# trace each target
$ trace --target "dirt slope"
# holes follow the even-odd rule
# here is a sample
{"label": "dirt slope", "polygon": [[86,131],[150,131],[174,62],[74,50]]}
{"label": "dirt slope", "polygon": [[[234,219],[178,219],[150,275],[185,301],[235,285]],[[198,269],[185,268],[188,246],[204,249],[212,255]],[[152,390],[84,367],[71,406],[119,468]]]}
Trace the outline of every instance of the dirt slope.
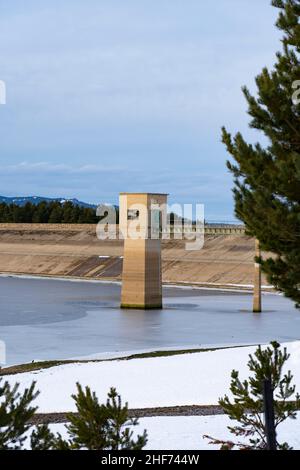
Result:
{"label": "dirt slope", "polygon": [[[0,273],[22,273],[38,275],[63,276],[106,279],[121,279],[123,242],[118,240],[108,241],[98,241],[94,225],[54,225],[22,224],[0,224]],[[204,248],[200,251],[185,251],[185,241],[179,240],[163,240],[163,282],[228,285],[232,284],[245,285],[253,285],[253,276],[254,240],[242,234],[219,234],[217,235],[206,235]]]}

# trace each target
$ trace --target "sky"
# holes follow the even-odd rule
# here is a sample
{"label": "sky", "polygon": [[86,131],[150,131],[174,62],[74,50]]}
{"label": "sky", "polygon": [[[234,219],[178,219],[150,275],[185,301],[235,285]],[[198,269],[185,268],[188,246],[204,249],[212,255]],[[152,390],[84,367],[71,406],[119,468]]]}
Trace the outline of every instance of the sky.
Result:
{"label": "sky", "polygon": [[262,138],[248,127],[247,105],[241,91],[242,85],[247,85],[255,95],[255,77],[264,66],[273,67],[276,52],[281,48],[279,31],[274,26],[278,10],[270,6],[270,0],[106,0],[0,0],[0,79],[6,83],[6,105],[0,105],[0,195],[21,196],[74,197],[91,203],[118,203],[118,192],[161,192],[170,194],[169,203],[201,203],[205,205],[206,218],[210,220],[233,221],[232,176],[226,168],[227,152],[220,140],[222,125],[233,133],[241,131],[250,142]]}

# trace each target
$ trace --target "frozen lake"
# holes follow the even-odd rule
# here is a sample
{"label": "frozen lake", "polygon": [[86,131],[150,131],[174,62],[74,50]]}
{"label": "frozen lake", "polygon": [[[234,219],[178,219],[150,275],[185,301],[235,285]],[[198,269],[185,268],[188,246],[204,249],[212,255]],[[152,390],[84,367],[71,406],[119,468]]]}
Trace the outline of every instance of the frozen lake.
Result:
{"label": "frozen lake", "polygon": [[6,345],[6,364],[12,364],[51,359],[82,358],[108,352],[114,353],[150,350],[160,350],[166,348],[198,348],[210,345],[254,344],[267,342],[275,339],[284,342],[300,339],[300,312],[295,309],[292,302],[279,295],[267,294],[263,296],[264,313],[259,315],[251,313],[252,299],[251,294],[165,287],[164,292],[164,311],[146,311],[124,310],[119,309],[120,285],[107,283],[43,279],[35,279],[0,277],[0,341]]}

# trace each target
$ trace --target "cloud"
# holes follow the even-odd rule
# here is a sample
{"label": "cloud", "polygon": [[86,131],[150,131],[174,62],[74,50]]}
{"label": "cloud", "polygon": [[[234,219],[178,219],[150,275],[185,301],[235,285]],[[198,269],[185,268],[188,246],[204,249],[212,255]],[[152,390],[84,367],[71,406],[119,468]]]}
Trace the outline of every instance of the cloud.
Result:
{"label": "cloud", "polygon": [[20,164],[0,167],[0,176],[2,181],[1,194],[9,196],[26,196],[37,195],[51,197],[61,197],[76,198],[89,202],[97,204],[104,200],[113,204],[118,203],[118,193],[123,191],[134,192],[144,191],[153,192],[168,192],[170,204],[200,203],[205,205],[206,218],[212,220],[222,220],[229,221],[233,220],[232,209],[231,181],[230,177],[222,175],[202,174],[192,173],[187,169],[180,175],[175,171],[161,168],[157,177],[155,170],[147,173],[141,169],[129,169],[103,168],[99,166],[71,166],[66,164],[54,165],[44,162],[33,164],[24,162]]}
{"label": "cloud", "polygon": [[124,168],[116,167],[108,167],[104,165],[95,165],[89,164],[78,166],[72,166],[68,164],[55,164],[48,162],[36,162],[32,163],[24,161],[16,164],[8,165],[0,165],[0,174],[8,174],[12,173],[16,174],[31,173],[60,173],[61,175],[66,174],[79,174],[112,173],[118,173],[125,170]]}
{"label": "cloud", "polygon": [[[271,8],[268,0],[262,0],[258,3],[244,0],[244,7],[240,8],[240,0],[219,0],[217,9],[202,2],[191,0],[188,9],[183,1],[164,0],[158,9],[154,4],[129,0],[125,6],[119,1],[101,2],[101,7],[93,2],[46,2],[42,8],[38,2],[29,0],[26,10],[3,8],[0,24],[0,64],[9,88],[10,102],[24,125],[37,116],[41,123],[49,123],[53,126],[64,125],[85,126],[96,120],[98,124],[113,121],[121,123],[134,122],[141,119],[192,125],[196,122],[204,128],[222,120],[233,118],[239,123],[241,110],[245,109],[240,90],[242,84],[251,82],[263,65],[273,63],[276,47]],[[253,16],[259,9],[262,15],[255,15],[256,35],[252,32]],[[270,21],[266,22],[266,13],[270,15]],[[18,30],[18,35],[10,34]],[[9,22],[4,16],[9,15]]]}
{"label": "cloud", "polygon": [[[205,201],[214,214],[232,213],[231,177],[225,168],[226,152],[220,142],[220,127],[226,124],[231,131],[240,130],[249,136],[246,106],[240,88],[244,84],[255,90],[254,78],[264,66],[274,63],[275,51],[281,47],[274,23],[277,11],[271,8],[269,0],[218,0],[217,4],[196,0],[162,0],[158,2],[111,0],[96,1],[66,0],[28,0],[24,2],[2,2],[0,20],[0,78],[7,84],[7,105],[0,108],[1,192],[13,195],[22,193],[76,197],[92,201],[114,199],[120,191],[169,191],[175,199]],[[252,130],[253,141],[260,137]]]}

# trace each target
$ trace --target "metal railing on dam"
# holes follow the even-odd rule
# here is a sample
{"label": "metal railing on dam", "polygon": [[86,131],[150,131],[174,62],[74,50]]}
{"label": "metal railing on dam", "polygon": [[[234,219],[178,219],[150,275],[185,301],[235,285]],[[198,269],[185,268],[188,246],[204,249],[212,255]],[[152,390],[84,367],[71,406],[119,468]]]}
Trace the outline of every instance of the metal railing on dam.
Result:
{"label": "metal railing on dam", "polygon": [[246,229],[244,225],[228,224],[206,224],[205,227],[205,234],[245,234]]}
{"label": "metal railing on dam", "polygon": [[[12,230],[17,231],[66,231],[86,231],[90,232],[96,230],[96,224],[62,224],[40,223],[0,223],[0,231],[8,231]],[[221,224],[216,223],[212,224],[205,224],[204,229],[204,233],[208,235],[223,235],[238,234],[242,235],[245,234],[245,226],[236,224]],[[175,234],[196,232],[196,226],[183,228],[183,225],[171,226],[162,231],[164,233],[168,233]],[[117,233],[118,231],[118,225],[117,227]]]}

